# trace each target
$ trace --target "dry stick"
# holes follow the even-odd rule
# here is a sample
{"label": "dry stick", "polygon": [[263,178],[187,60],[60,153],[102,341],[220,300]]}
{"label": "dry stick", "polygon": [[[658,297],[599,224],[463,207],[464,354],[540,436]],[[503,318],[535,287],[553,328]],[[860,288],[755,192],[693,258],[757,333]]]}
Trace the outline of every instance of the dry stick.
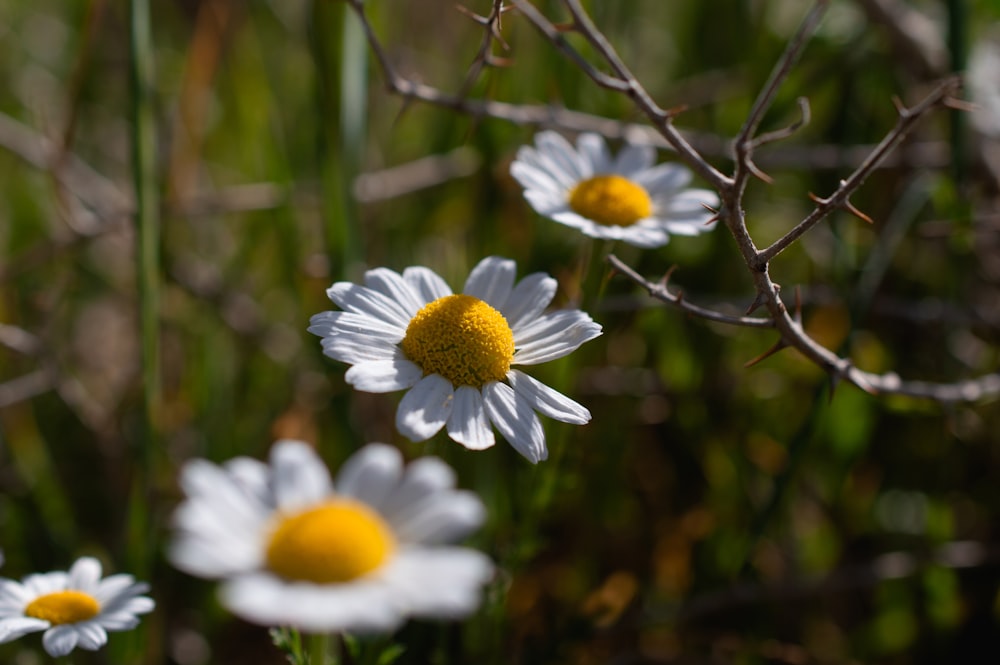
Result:
{"label": "dry stick", "polygon": [[456,5],[457,9],[468,16],[483,27],[483,37],[479,49],[467,74],[465,81],[460,89],[459,96],[466,96],[486,66],[498,63],[492,53],[494,42],[498,42],[505,50],[510,48],[503,39],[500,32],[502,14],[508,9],[504,5],[504,0],[493,0],[490,14],[486,16],[480,16],[468,10],[463,5]]}
{"label": "dry stick", "polygon": [[720,190],[730,186],[733,181],[713,167],[695,150],[672,124],[673,113],[659,107],[623,63],[613,48],[576,0],[565,0],[574,20],[573,29],[583,35],[601,54],[615,72],[614,85],[605,85],[601,83],[611,77],[597,70],[578,53],[563,37],[559,29],[539,12],[534,6],[523,0],[514,0],[515,6],[554,46],[578,63],[583,62],[580,68],[598,84],[628,95],[685,163],[707,181]]}
{"label": "dry stick", "polygon": [[846,180],[842,180],[837,190],[827,198],[817,200],[818,205],[813,212],[798,224],[784,236],[759,253],[757,258],[758,266],[764,265],[831,213],[835,209],[847,206],[850,196],[878,166],[902,141],[910,130],[931,110],[946,106],[953,101],[960,89],[960,80],[957,76],[943,80],[923,101],[908,109],[897,103],[899,115],[896,125],[875,148],[866,159]]}
{"label": "dry stick", "polygon": [[637,284],[643,287],[651,297],[673,306],[685,312],[706,320],[742,327],[775,329],[774,319],[768,318],[729,315],[721,312],[696,305],[687,300],[681,292],[671,293],[668,287],[667,280],[663,279],[658,283],[649,282],[627,264],[613,254],[608,254],[607,261],[614,270],[621,273]]}

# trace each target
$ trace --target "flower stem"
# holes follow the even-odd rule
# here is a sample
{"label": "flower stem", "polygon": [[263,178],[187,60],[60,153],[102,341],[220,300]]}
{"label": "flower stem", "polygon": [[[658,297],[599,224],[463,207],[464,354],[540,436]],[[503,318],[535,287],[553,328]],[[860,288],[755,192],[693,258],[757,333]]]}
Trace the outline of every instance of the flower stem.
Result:
{"label": "flower stem", "polygon": [[330,653],[331,637],[329,633],[318,633],[310,636],[309,641],[309,659],[308,661],[310,665],[336,665],[337,659]]}

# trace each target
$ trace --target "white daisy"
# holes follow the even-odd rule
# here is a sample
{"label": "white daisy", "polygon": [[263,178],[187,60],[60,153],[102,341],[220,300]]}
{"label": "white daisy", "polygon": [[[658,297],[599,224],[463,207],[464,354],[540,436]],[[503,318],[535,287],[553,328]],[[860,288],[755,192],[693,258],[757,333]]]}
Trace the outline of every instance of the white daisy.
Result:
{"label": "white daisy", "polygon": [[456,489],[453,470],[437,458],[421,458],[405,468],[398,450],[383,444],[368,444],[346,461],[334,483],[316,452],[303,442],[284,440],[273,445],[269,465],[249,458],[236,458],[221,466],[197,459],[184,466],[180,481],[187,498],[173,515],[177,533],[168,556],[178,568],[200,577],[224,579],[219,593],[223,604],[240,617],[264,625],[288,625],[308,632],[392,631],[409,616],[455,618],[466,616],[479,606],[482,586],[492,577],[493,565],[485,555],[469,548],[441,545],[467,534],[482,523],[486,511],[476,495]]}
{"label": "white daisy", "polygon": [[383,267],[366,272],[363,286],[338,281],[326,292],[332,301],[344,310],[313,315],[308,331],[321,337],[325,355],[353,365],[345,374],[346,381],[360,391],[379,393],[406,390],[396,413],[397,430],[414,442],[429,439],[444,427],[451,438],[470,449],[482,450],[495,444],[491,423],[524,456],[534,463],[547,458],[546,439],[536,412],[564,422],[582,425],[590,420],[589,410],[512,366],[538,364],[564,356],[601,334],[601,326],[580,310],[544,311],[556,293],[557,281],[542,272],[529,275],[514,286],[516,267],[513,260],[491,257],[482,260],[468,276],[462,294],[454,294],[444,280],[426,267],[409,267],[401,275]]}
{"label": "white daisy", "polygon": [[704,207],[718,208],[718,195],[710,190],[688,188],[692,172],[679,164],[665,163],[653,167],[656,152],[652,146],[628,144],[612,159],[604,139],[597,134],[585,133],[578,136],[576,148],[554,131],[545,131],[535,135],[535,147],[521,146],[511,167],[511,174],[525,189],[524,196],[538,213],[568,226],[578,229],[588,236],[601,239],[619,240],[643,248],[659,247],[667,243],[671,235],[694,236],[714,227],[713,214]]}
{"label": "white daisy", "polygon": [[119,574],[103,578],[101,564],[94,558],[84,557],[77,560],[68,572],[60,571],[30,575],[18,581],[0,577],[0,643],[6,643],[31,632],[44,631],[43,646],[52,657],[64,656],[77,647],[88,650],[97,650],[107,642],[107,632],[130,630],[139,623],[138,615],[153,611],[155,601],[142,595],[150,589],[145,583],[136,582],[131,575]]}

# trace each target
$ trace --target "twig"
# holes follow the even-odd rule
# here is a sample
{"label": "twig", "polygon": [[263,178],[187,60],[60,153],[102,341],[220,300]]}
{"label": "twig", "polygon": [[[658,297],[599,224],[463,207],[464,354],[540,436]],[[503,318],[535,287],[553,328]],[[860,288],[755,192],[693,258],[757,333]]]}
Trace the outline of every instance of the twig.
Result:
{"label": "twig", "polygon": [[734,316],[696,305],[685,299],[682,295],[671,293],[664,282],[656,283],[648,281],[620,259],[612,253],[605,258],[615,271],[619,272],[646,290],[650,296],[700,318],[712,321],[736,326],[771,329],[775,328],[773,319],[744,316]]}
{"label": "twig", "polygon": [[931,110],[945,106],[958,94],[961,80],[957,77],[951,77],[943,81],[924,99],[910,109],[897,104],[899,115],[896,125],[875,148],[865,161],[846,179],[841,181],[840,186],[832,195],[818,201],[819,205],[811,213],[784,236],[759,253],[756,259],[758,267],[765,265],[833,211],[846,205],[850,196],[878,166],[886,156],[900,144],[912,128]]}
{"label": "twig", "polygon": [[502,14],[510,8],[504,5],[504,0],[493,0],[490,13],[486,16],[480,16],[472,12],[461,5],[457,5],[457,9],[483,27],[483,36],[479,48],[464,82],[460,89],[459,96],[463,97],[467,95],[483,70],[488,65],[496,65],[499,61],[492,55],[493,45],[496,41],[505,49],[509,49],[500,32]]}

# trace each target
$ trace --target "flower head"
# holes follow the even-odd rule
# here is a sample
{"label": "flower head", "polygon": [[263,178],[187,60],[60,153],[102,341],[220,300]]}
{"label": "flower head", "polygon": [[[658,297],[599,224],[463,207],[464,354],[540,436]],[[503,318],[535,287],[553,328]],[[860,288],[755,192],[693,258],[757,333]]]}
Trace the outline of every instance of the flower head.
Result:
{"label": "flower head", "polygon": [[44,631],[43,646],[52,657],[64,656],[77,647],[88,650],[97,650],[107,642],[107,631],[120,631],[132,629],[139,623],[138,615],[150,612],[154,607],[154,600],[142,595],[148,591],[148,585],[134,581],[131,575],[119,574],[103,578],[101,565],[95,558],[85,557],[77,560],[68,572],[60,571],[29,575],[19,582],[0,577],[0,643],[11,641],[31,632]]}
{"label": "flower head", "polygon": [[687,188],[692,176],[689,170],[677,164],[667,163],[654,166],[655,152],[651,146],[630,144],[625,146],[616,158],[612,158],[603,137],[592,133],[580,134],[575,148],[560,135],[552,131],[544,131],[535,136],[535,147],[521,146],[511,167],[511,174],[525,189],[525,197],[537,212],[558,222],[578,229],[590,237],[623,241],[639,247],[650,248],[666,245],[671,235],[695,235],[714,227],[713,214],[705,207],[718,208],[719,197],[711,190]]}
{"label": "flower head", "polygon": [[384,444],[368,444],[346,461],[335,482],[314,450],[303,442],[284,440],[273,445],[269,464],[238,457],[221,466],[195,459],[183,468],[180,483],[187,497],[173,516],[177,532],[168,554],[176,567],[197,576],[224,580],[219,592],[224,605],[242,618],[264,625],[288,625],[310,632],[393,630],[409,616],[458,618],[469,614],[479,606],[481,589],[494,571],[488,557],[472,549],[442,544],[464,536],[482,523],[485,513],[482,503],[471,493],[454,489],[455,479],[452,469],[435,457],[421,458],[404,468],[400,452]]}
{"label": "flower head", "polygon": [[561,357],[601,334],[601,327],[580,310],[545,311],[556,293],[557,281],[541,272],[529,275],[515,285],[515,262],[497,257],[488,257],[471,271],[461,294],[457,294],[437,275],[426,267],[408,267],[401,275],[384,267],[366,272],[363,286],[347,282],[336,282],[326,293],[343,311],[323,312],[312,317],[309,331],[321,337],[325,355],[353,365],[346,373],[345,380],[359,390],[377,393],[407,390],[396,412],[397,430],[413,441],[426,440],[444,428],[452,439],[471,449],[485,449],[495,444],[492,425],[523,455],[534,463],[547,457],[545,438],[536,411],[565,423],[584,424],[591,418],[588,409],[513,367],[537,364]]}

